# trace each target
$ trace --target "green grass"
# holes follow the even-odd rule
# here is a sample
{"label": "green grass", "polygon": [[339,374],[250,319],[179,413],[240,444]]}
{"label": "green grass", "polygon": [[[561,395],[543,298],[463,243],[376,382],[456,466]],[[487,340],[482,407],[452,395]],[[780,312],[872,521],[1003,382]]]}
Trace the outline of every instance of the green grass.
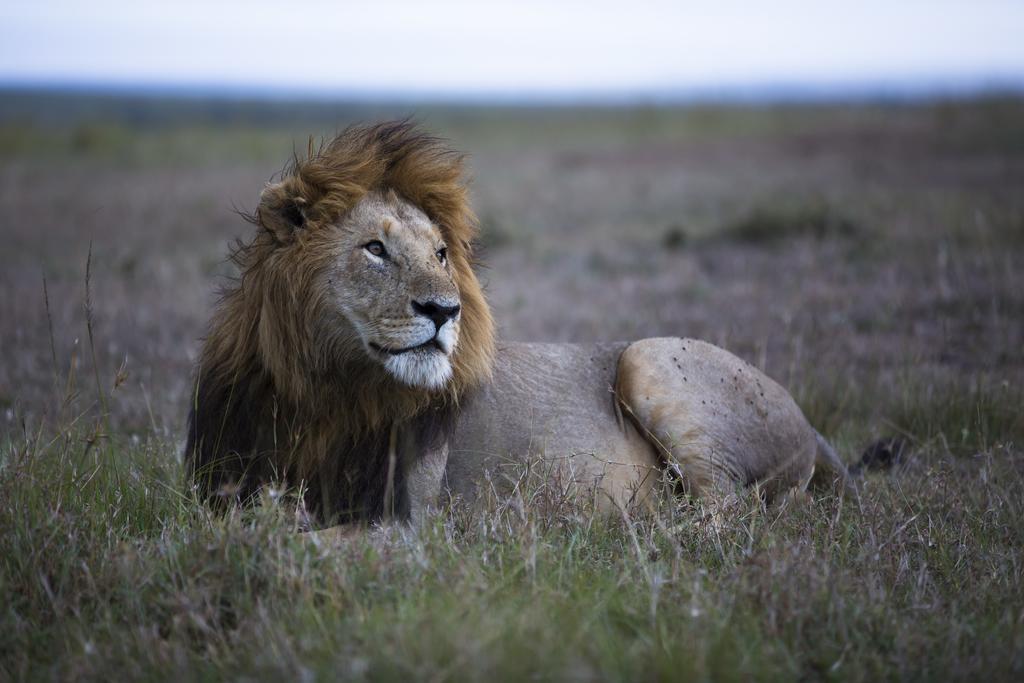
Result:
{"label": "green grass", "polygon": [[91,122],[65,127],[45,127],[17,122],[0,122],[0,158],[45,161],[73,161],[122,165],[147,168],[157,166],[182,167],[206,164],[222,164],[243,161],[274,162],[280,166],[282,150],[289,150],[302,143],[298,133],[284,128],[254,128],[243,126],[204,127],[183,125],[153,130],[138,128],[110,122]]}
{"label": "green grass", "polygon": [[652,145],[684,148],[714,141],[788,140],[815,133],[837,134],[880,123],[900,127],[905,138],[917,140],[922,122],[940,128],[944,134],[933,143],[944,153],[1019,152],[1024,146],[1020,98],[922,103],[917,105],[884,104],[834,105],[710,105],[628,107],[584,106],[550,107],[381,103],[349,101],[276,101],[100,95],[0,89],[0,159],[66,160],[73,159],[140,166],[221,164],[240,161],[282,164],[281,149],[304,149],[308,135],[328,135],[353,122],[411,117],[452,140],[459,150],[521,151],[526,140],[540,149],[589,152]]}
{"label": "green grass", "polygon": [[908,367],[904,377],[894,382],[873,381],[860,386],[838,379],[824,383],[802,383],[794,387],[794,396],[811,423],[826,436],[855,448],[869,436],[860,426],[868,423],[875,427],[872,431],[901,436],[920,448],[953,456],[965,457],[1006,447],[1020,448],[1024,443],[1024,413],[1019,409],[1024,403],[1024,390],[1008,382],[982,378],[963,383],[922,381]]}
{"label": "green grass", "polygon": [[327,542],[299,533],[287,505],[270,502],[256,511],[216,519],[188,498],[172,446],[87,439],[80,427],[9,436],[0,460],[0,635],[0,678],[315,678],[461,680],[594,678],[620,680],[963,678],[1013,679],[1024,671],[1024,634],[1019,627],[1023,598],[1024,466],[1011,440],[1020,437],[1020,420],[987,419],[983,449],[960,458],[943,446],[1007,397],[979,393],[910,402],[930,439],[897,474],[865,479],[860,500],[838,498],[831,490],[816,490],[813,501],[766,511],[753,495],[746,497],[720,529],[705,523],[699,510],[674,500],[627,520],[596,517],[585,502],[558,497],[542,482],[529,482],[521,498],[445,510],[419,531],[393,525],[344,542]]}

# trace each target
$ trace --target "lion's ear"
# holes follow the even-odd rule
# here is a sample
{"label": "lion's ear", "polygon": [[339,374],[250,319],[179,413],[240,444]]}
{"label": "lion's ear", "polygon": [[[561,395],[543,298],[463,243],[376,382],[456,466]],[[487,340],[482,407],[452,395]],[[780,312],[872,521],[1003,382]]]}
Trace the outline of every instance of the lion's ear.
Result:
{"label": "lion's ear", "polygon": [[290,241],[296,231],[306,226],[306,219],[304,210],[308,200],[292,191],[290,183],[286,182],[268,184],[261,194],[259,206],[257,213],[258,222],[281,242]]}

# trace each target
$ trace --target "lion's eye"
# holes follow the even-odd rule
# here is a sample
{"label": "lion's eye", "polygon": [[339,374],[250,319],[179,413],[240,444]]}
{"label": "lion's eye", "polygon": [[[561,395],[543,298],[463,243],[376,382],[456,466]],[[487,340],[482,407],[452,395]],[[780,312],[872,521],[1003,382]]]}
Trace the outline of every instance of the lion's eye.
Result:
{"label": "lion's eye", "polygon": [[385,258],[387,257],[387,252],[382,242],[375,240],[364,245],[364,249],[374,256]]}
{"label": "lion's eye", "polygon": [[447,248],[442,246],[436,253],[436,255],[442,264],[446,263],[447,259]]}

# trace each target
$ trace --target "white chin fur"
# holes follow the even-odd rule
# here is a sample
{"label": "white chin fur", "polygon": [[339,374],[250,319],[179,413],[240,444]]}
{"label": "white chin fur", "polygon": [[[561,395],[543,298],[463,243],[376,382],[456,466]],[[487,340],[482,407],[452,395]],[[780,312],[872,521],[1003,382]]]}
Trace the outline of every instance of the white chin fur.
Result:
{"label": "white chin fur", "polygon": [[444,350],[445,354],[451,354],[455,347],[457,342],[457,334],[455,330],[455,325],[449,321],[440,328],[436,336],[438,342]]}
{"label": "white chin fur", "polygon": [[451,363],[447,355],[437,351],[416,351],[389,357],[384,364],[385,369],[401,382],[410,386],[431,389],[440,389],[451,379],[453,372]]}

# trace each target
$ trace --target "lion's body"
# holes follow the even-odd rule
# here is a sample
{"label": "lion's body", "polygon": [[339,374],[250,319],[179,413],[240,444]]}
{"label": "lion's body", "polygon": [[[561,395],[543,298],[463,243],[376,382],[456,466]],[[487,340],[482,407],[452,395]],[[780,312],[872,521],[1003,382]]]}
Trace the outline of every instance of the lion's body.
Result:
{"label": "lion's body", "polygon": [[806,484],[822,451],[836,461],[785,390],[729,353],[700,341],[673,338],[598,345],[494,344],[492,319],[471,261],[476,228],[461,174],[461,157],[404,123],[350,129],[286,171],[283,181],[265,188],[254,221],[260,230],[234,254],[242,273],[215,313],[198,363],[185,458],[199,495],[210,501],[250,501],[263,485],[279,481],[300,492],[320,523],[417,515],[447,493],[462,499],[474,498],[482,481],[503,482],[503,464],[538,460],[561,484],[583,486],[607,508],[648,496],[666,468],[691,493],[717,499],[734,487],[760,483],[769,494]]}
{"label": "lion's body", "polygon": [[644,339],[634,343],[581,345],[512,343],[499,344],[493,379],[468,397],[450,439],[446,483],[450,492],[462,498],[472,498],[485,470],[489,481],[500,481],[503,464],[540,461],[552,475],[597,492],[599,504],[612,501],[619,505],[648,496],[666,463],[676,466],[691,494],[717,496],[735,487],[759,481],[770,495],[807,484],[817,457],[816,434],[786,391],[754,368],[721,349],[692,339]]}
{"label": "lion's body", "polygon": [[618,415],[614,390],[618,361],[627,344],[570,345],[566,344],[500,343],[491,380],[465,397],[450,443],[446,485],[453,494],[463,498],[473,498],[484,471],[498,483],[522,470],[506,464],[523,465],[535,460],[550,465],[545,469],[554,477],[605,493],[596,501],[601,504],[611,499],[624,504],[636,493],[644,496],[661,477],[657,453],[631,422]]}

